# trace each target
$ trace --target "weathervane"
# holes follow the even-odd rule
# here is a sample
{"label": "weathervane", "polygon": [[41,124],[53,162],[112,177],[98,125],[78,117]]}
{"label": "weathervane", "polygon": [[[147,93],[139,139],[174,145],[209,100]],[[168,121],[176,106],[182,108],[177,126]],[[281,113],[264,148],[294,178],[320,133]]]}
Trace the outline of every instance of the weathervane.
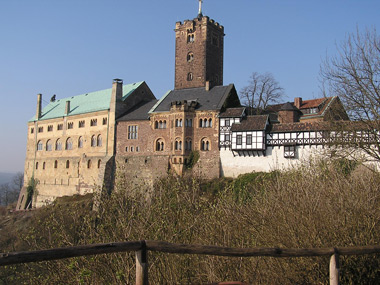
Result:
{"label": "weathervane", "polygon": [[199,6],[198,17],[203,17],[202,10],[202,6],[203,0],[199,0]]}

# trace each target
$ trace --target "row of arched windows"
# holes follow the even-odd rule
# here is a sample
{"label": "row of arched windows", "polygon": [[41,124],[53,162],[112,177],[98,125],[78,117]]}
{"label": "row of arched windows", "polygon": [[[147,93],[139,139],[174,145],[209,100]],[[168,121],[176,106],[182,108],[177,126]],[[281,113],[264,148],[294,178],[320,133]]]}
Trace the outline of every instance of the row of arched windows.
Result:
{"label": "row of arched windows", "polygon": [[[209,151],[211,148],[211,144],[208,138],[203,138],[200,143],[200,149],[203,151]],[[163,139],[162,140],[161,138],[156,141],[155,148],[156,151],[164,151],[164,147],[165,145]],[[182,150],[183,146],[183,142],[181,140],[177,139],[174,144],[174,150]],[[190,139],[186,139],[185,144],[185,150],[191,150],[193,149],[192,140]]]}
{"label": "row of arched windows", "polygon": [[[182,127],[183,125],[183,120],[181,119],[176,119],[175,123],[175,127]],[[193,123],[192,124],[192,119],[186,119],[185,122],[185,127],[192,127]]]}
{"label": "row of arched windows", "polygon": [[166,129],[166,120],[161,120],[159,121],[155,121],[155,129]]}
{"label": "row of arched windows", "polygon": [[[99,133],[99,135],[93,135],[91,138],[91,147],[98,147],[102,146],[102,137]],[[67,138],[64,144],[64,149],[67,150],[72,150],[74,146],[74,144],[73,139],[69,137],[70,138]],[[55,142],[54,148],[57,152],[58,151],[63,149],[63,144],[61,139],[57,139]],[[45,146],[46,151],[52,151],[53,149],[53,141],[49,139],[46,143]],[[82,136],[78,137],[77,146],[79,148],[83,148],[84,144],[84,141]],[[43,149],[43,143],[41,139],[37,144],[37,151],[42,151]]]}
{"label": "row of arched windows", "polygon": [[[68,169],[70,168],[70,162],[68,159],[65,163],[65,168]],[[92,166],[92,162],[93,161],[89,160],[87,162],[87,168],[89,168],[89,170]],[[55,160],[54,163],[54,169],[57,169],[58,167],[58,160]],[[101,160],[100,158],[97,162],[97,168],[100,168],[101,164]],[[46,162],[43,162],[42,165],[42,170],[45,170],[46,168]],[[36,162],[35,167],[36,170],[40,169],[39,168],[39,162]]]}
{"label": "row of arched windows", "polygon": [[211,128],[213,125],[212,119],[210,117],[209,119],[205,118],[204,119],[200,119],[199,122],[199,127],[204,128]]}

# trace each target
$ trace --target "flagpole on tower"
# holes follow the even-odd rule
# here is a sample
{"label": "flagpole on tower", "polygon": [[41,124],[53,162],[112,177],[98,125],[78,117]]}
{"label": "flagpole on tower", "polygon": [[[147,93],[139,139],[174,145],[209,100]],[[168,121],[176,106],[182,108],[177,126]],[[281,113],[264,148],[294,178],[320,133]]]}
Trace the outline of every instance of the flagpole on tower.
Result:
{"label": "flagpole on tower", "polygon": [[202,6],[203,0],[199,0],[199,6],[198,17],[203,17],[202,10]]}

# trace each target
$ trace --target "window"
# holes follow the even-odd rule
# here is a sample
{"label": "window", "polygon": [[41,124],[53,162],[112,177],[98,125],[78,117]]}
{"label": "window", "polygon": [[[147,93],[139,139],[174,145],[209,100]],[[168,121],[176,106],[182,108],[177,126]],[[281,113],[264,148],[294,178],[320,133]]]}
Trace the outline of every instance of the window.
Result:
{"label": "window", "polygon": [[58,165],[58,161],[56,159],[54,163],[54,168],[57,169]]}
{"label": "window", "polygon": [[98,163],[97,167],[98,166],[99,169],[101,165],[101,160],[99,158]]}
{"label": "window", "polygon": [[242,135],[237,135],[237,145],[242,145]]}
{"label": "window", "polygon": [[35,169],[38,170],[38,162],[36,162],[36,164]]}
{"label": "window", "polygon": [[225,134],[225,141],[230,142],[230,134]]}
{"label": "window", "polygon": [[97,140],[97,145],[98,147],[102,146],[102,139],[101,135],[98,135]]}
{"label": "window", "polygon": [[107,123],[107,118],[103,118],[102,123],[104,125],[108,124]]}
{"label": "window", "polygon": [[68,125],[68,129],[73,129],[73,122],[69,122]]}
{"label": "window", "polygon": [[91,167],[91,160],[88,160],[87,164],[87,168],[90,169]]}
{"label": "window", "polygon": [[63,124],[58,124],[57,126],[57,130],[63,130]]}
{"label": "window", "polygon": [[43,131],[43,127],[39,127],[38,129],[38,133],[42,133]]}
{"label": "window", "polygon": [[60,139],[57,139],[55,147],[55,150],[62,150],[62,143]]}
{"label": "window", "polygon": [[30,131],[31,134],[35,133],[34,132],[34,128],[31,128]]}
{"label": "window", "polygon": [[130,148],[131,153],[132,152],[134,151],[134,147],[132,145]]}
{"label": "window", "polygon": [[225,126],[230,126],[230,119],[225,119]]}
{"label": "window", "polygon": [[212,127],[212,119],[210,118],[208,122],[208,126],[211,127]]}
{"label": "window", "polygon": [[192,81],[193,79],[193,75],[190,71],[190,73],[188,73],[187,77],[187,81]]}
{"label": "window", "polygon": [[176,123],[175,126],[178,127],[182,127],[182,119],[176,119]]}
{"label": "window", "polygon": [[187,141],[186,139],[185,146],[185,150],[191,150],[192,148],[192,141],[188,139]]}
{"label": "window", "polygon": [[54,131],[53,130],[53,125],[49,125],[48,128],[48,132]]}
{"label": "window", "polygon": [[181,150],[182,146],[182,142],[178,140],[176,140],[175,143],[175,150]]}
{"label": "window", "polygon": [[70,163],[68,159],[66,162],[66,168],[68,169],[70,167]]}
{"label": "window", "polygon": [[37,151],[42,151],[43,149],[43,145],[42,141],[38,141],[37,146]]}
{"label": "window", "polygon": [[91,147],[96,147],[97,143],[96,137],[94,134],[91,138]]}
{"label": "window", "polygon": [[194,57],[194,54],[191,52],[189,52],[187,56],[187,61],[189,62],[193,61]]}
{"label": "window", "polygon": [[90,122],[90,126],[97,126],[97,119],[92,119]]}
{"label": "window", "polygon": [[187,42],[189,43],[193,43],[194,41],[194,34],[189,34],[187,38]]}
{"label": "window", "polygon": [[185,123],[185,127],[192,127],[192,119],[186,119]]}
{"label": "window", "polygon": [[163,151],[164,149],[164,143],[162,139],[158,139],[156,142],[156,151]]}
{"label": "window", "polygon": [[45,170],[46,164],[47,163],[43,162],[43,166],[42,169]]}
{"label": "window", "polygon": [[73,146],[73,143],[71,138],[68,138],[66,141],[65,149],[68,150],[72,150]]}
{"label": "window", "polygon": [[248,145],[252,145],[252,135],[250,134],[248,134],[246,138],[246,144]]}
{"label": "window", "polygon": [[80,128],[84,128],[85,126],[85,121],[83,120],[81,121],[79,121],[78,126]]}
{"label": "window", "polygon": [[46,144],[46,151],[52,151],[52,144],[51,140],[48,140]]}
{"label": "window", "polygon": [[296,156],[296,149],[295,145],[291,145],[287,146],[284,146],[284,157],[287,158],[295,158]]}
{"label": "window", "polygon": [[84,138],[80,137],[78,139],[78,148],[83,148],[83,139]]}
{"label": "window", "polygon": [[205,138],[201,140],[201,150],[204,151],[209,151],[210,149],[210,141],[209,143],[208,139],[205,139]]}
{"label": "window", "polygon": [[136,150],[136,152],[139,152],[140,149],[137,145]]}
{"label": "window", "polygon": [[137,139],[138,137],[138,126],[134,125],[135,126],[128,126],[128,139]]}
{"label": "window", "polygon": [[127,148],[126,146],[125,151],[128,152],[128,147]]}

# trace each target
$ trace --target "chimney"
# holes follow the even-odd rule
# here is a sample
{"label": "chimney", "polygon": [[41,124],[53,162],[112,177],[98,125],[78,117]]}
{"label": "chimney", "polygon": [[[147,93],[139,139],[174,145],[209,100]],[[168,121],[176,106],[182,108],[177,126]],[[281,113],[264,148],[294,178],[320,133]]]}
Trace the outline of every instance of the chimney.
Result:
{"label": "chimney", "polygon": [[208,91],[210,90],[210,81],[206,81],[205,90]]}
{"label": "chimney", "polygon": [[113,82],[112,91],[111,102],[114,98],[116,102],[121,102],[122,100],[123,92],[122,88],[123,84],[123,80],[121,79],[114,79]]}
{"label": "chimney", "polygon": [[70,101],[68,101],[70,100],[66,101],[65,111],[65,115],[68,115],[70,112]]}
{"label": "chimney", "polygon": [[294,100],[294,106],[299,109],[300,109],[300,108],[302,104],[302,98],[300,97],[296,97]]}
{"label": "chimney", "polygon": [[41,114],[42,94],[38,94],[37,97],[37,103],[36,118],[38,121],[41,117]]}

